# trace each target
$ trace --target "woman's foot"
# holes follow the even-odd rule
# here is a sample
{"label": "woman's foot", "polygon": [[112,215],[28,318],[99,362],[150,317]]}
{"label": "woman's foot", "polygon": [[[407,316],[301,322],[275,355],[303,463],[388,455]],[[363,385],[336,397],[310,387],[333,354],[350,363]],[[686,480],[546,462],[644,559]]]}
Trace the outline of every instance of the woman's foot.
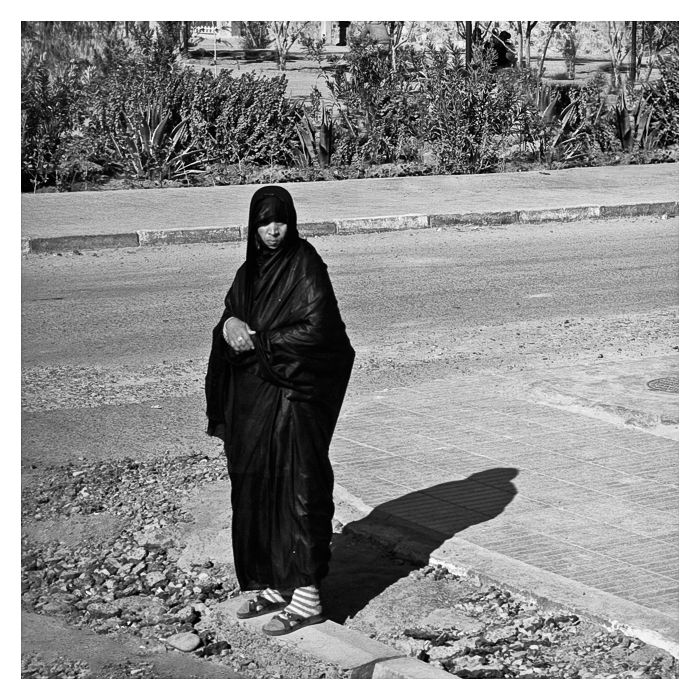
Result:
{"label": "woman's foot", "polygon": [[326,619],[322,614],[321,602],[318,588],[312,585],[295,589],[291,601],[280,614],[276,615],[267,623],[263,627],[263,631],[272,636],[287,634],[301,627],[322,622]]}
{"label": "woman's foot", "polygon": [[239,619],[246,619],[266,614],[280,610],[286,607],[290,597],[274,589],[266,589],[245,602],[241,608],[236,612]]}
{"label": "woman's foot", "polygon": [[262,630],[267,634],[271,636],[278,636],[287,634],[296,630],[307,626],[324,622],[325,618],[322,614],[307,616],[299,616],[292,613],[286,609],[281,612],[273,616],[270,621],[263,625]]}

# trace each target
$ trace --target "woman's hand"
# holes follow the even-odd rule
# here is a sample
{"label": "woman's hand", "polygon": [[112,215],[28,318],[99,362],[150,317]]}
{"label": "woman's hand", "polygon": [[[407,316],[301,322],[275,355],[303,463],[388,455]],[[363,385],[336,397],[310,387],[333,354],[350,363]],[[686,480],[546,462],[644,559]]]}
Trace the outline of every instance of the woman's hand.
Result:
{"label": "woman's hand", "polygon": [[236,353],[240,353],[254,349],[254,345],[251,337],[255,332],[249,328],[246,323],[235,317],[231,317],[224,322],[223,331],[224,338],[227,343]]}

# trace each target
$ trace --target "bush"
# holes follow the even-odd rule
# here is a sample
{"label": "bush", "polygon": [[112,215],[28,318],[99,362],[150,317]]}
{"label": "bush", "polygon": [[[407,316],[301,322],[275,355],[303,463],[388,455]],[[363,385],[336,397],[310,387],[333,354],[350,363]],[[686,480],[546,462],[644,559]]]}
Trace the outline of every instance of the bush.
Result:
{"label": "bush", "polygon": [[513,71],[491,71],[488,56],[468,70],[461,65],[457,51],[449,48],[437,50],[432,48],[428,51],[424,74],[423,92],[426,96],[425,129],[426,136],[434,151],[440,171],[452,173],[477,173],[492,169],[507,148],[521,146],[523,134],[531,134],[533,115],[528,103],[522,99],[521,77]]}
{"label": "bush", "polygon": [[202,151],[205,162],[229,164],[291,164],[293,160],[293,143],[295,136],[293,108],[285,96],[287,78],[283,75],[270,78],[245,72],[234,78],[231,71],[224,70],[216,78],[209,70],[197,74],[188,70],[181,75],[170,101],[175,112],[183,119],[188,118],[192,143]]}
{"label": "bush", "polygon": [[660,146],[664,147],[679,143],[679,54],[676,46],[676,50],[670,51],[668,55],[659,58],[661,78],[653,83],[645,83],[642,90],[642,94],[652,108],[653,112],[651,123],[652,128],[656,131]]}
{"label": "bush", "polygon": [[603,76],[599,75],[580,86],[569,86],[560,88],[560,117],[550,144],[552,152],[551,160],[582,165],[595,163],[603,153],[608,153],[621,150],[616,133],[614,117],[606,102],[606,82]]}
{"label": "bush", "polygon": [[175,179],[190,185],[206,170],[210,181],[246,181],[258,177],[326,179],[356,173],[356,177],[425,173],[478,173],[514,164],[580,165],[605,162],[608,154],[646,160],[656,147],[674,146],[678,140],[678,51],[666,49],[659,61],[661,79],[620,95],[610,106],[603,76],[580,86],[548,87],[525,71],[491,69],[492,57],[477,50],[469,70],[463,64],[463,49],[427,47],[423,52],[405,46],[397,48],[393,66],[389,49],[364,38],[353,41],[342,65],[339,60],[325,78],[333,96],[332,109],[315,92],[304,103],[287,100],[285,75],[269,78],[253,73],[197,71],[180,66],[175,33],[164,30],[157,35],[140,24],[127,36],[111,30],[91,35],[100,38],[88,60],[76,50],[70,31],[56,40],[54,53],[40,53],[29,29],[23,31],[21,100],[22,190],[53,186],[63,190],[112,176],[160,181]]}
{"label": "bush", "polygon": [[291,164],[293,160],[295,112],[285,96],[286,77],[268,78],[245,72],[235,79],[228,70],[215,77],[207,69],[199,74],[178,68],[170,41],[153,42],[150,35],[142,35],[134,46],[114,41],[94,68],[85,68],[75,61],[62,71],[50,70],[46,61],[34,56],[23,63],[22,80],[22,190],[52,185],[64,190],[77,181],[120,174],[157,179],[188,179],[205,163],[233,164]]}
{"label": "bush", "polygon": [[337,65],[327,81],[339,111],[334,163],[347,164],[358,162],[377,164],[416,159],[420,148],[421,102],[416,74],[417,55],[412,51],[405,51],[398,55],[396,69],[392,71],[390,54],[386,48],[367,41],[353,41],[346,57],[348,66]]}

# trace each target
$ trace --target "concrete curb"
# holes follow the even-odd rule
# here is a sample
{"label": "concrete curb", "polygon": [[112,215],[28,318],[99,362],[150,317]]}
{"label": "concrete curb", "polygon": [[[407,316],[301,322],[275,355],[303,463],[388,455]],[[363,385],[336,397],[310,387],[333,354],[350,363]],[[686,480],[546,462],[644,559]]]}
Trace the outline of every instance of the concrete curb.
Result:
{"label": "concrete curb", "polygon": [[[411,214],[300,223],[299,230],[302,236],[309,237],[413,229],[437,228],[457,225],[480,226],[491,226],[521,223],[569,222],[590,219],[628,218],[642,216],[678,216],[680,204],[676,201],[597,206],[578,206],[557,208],[490,212],[472,212],[449,214]],[[21,238],[22,254],[112,248],[204,243],[220,243],[245,240],[247,233],[247,224],[223,227],[204,227],[196,228],[139,230],[133,233],[105,234],[28,238]]]}
{"label": "concrete curb", "polygon": [[[288,645],[326,663],[332,664],[347,672],[350,678],[452,679],[459,680],[456,676],[424,662],[403,655],[396,649],[328,620],[322,623],[304,628],[285,636],[267,638],[284,645]],[[243,595],[218,605],[215,609],[216,613],[221,614],[254,632],[262,634],[262,626],[273,617],[273,613],[243,620],[237,619],[236,611],[249,596]]]}
{"label": "concrete curb", "polygon": [[398,556],[422,565],[440,565],[456,575],[496,585],[512,592],[534,598],[541,605],[552,608],[565,607],[586,619],[611,629],[615,629],[666,651],[675,657],[679,658],[679,620],[597,589],[549,572],[545,577],[540,569],[476,545],[457,535],[435,549],[435,533],[388,515],[382,518],[375,512],[372,526],[366,526],[360,521],[373,510],[337,483],[333,489],[336,502],[336,517],[352,533],[383,545]]}
{"label": "concrete curb", "polygon": [[136,232],[139,246],[148,246],[178,244],[207,243],[218,243],[242,240],[242,227],[238,226],[223,227],[164,230],[140,230]]}

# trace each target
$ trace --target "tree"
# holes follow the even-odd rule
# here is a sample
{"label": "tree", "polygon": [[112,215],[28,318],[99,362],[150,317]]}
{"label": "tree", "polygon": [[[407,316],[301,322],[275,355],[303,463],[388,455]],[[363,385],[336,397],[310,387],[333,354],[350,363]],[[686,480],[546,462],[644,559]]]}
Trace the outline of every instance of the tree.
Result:
{"label": "tree", "polygon": [[630,49],[629,34],[629,22],[607,21],[608,52],[610,56],[612,75],[612,85],[613,89],[618,89],[621,84],[621,67]]}
{"label": "tree", "polygon": [[631,44],[630,61],[629,78],[632,85],[636,82],[637,72],[637,21],[631,21]]}
{"label": "tree", "polygon": [[301,22],[295,21],[271,21],[270,26],[278,56],[278,66],[281,71],[285,71],[287,58],[290,51],[293,45],[300,37],[311,23],[308,21]]}
{"label": "tree", "polygon": [[264,21],[244,21],[243,25],[245,29],[245,35],[247,48],[260,49],[267,47],[270,42],[269,35],[269,23]]}
{"label": "tree", "polygon": [[180,54],[185,59],[190,59],[189,47],[191,32],[191,22],[187,21],[179,22],[179,42]]}
{"label": "tree", "polygon": [[549,45],[558,27],[562,23],[559,21],[552,21],[548,23],[548,30],[539,63],[537,75],[538,79],[540,79],[544,72],[544,63]]}
{"label": "tree", "polygon": [[392,72],[396,70],[396,51],[410,41],[414,30],[415,22],[410,22],[407,32],[404,35],[405,21],[385,21],[383,23],[386,29],[389,40],[389,46]]}
{"label": "tree", "polygon": [[85,64],[92,64],[103,52],[106,46],[112,41],[128,37],[131,26],[137,23],[117,22],[49,21],[21,22],[21,41],[23,57],[36,56],[43,56],[50,71],[61,70],[73,61]]}
{"label": "tree", "polygon": [[524,40],[523,33],[523,29],[522,20],[513,22],[518,39],[518,60],[517,64],[519,68],[522,68],[524,63],[523,48]]}
{"label": "tree", "polygon": [[527,68],[530,69],[531,59],[531,42],[532,32],[538,23],[537,21],[526,21],[525,26],[525,44],[526,54],[525,59]]}
{"label": "tree", "polygon": [[641,70],[642,64],[646,53],[647,59],[647,72],[643,82],[648,82],[654,68],[658,65],[659,57],[669,49],[678,48],[679,42],[679,23],[674,21],[641,22],[641,49],[637,56],[637,76]]}
{"label": "tree", "polygon": [[473,36],[472,21],[463,21],[465,22],[456,21],[458,36],[465,40],[465,64],[467,68],[471,65],[473,56]]}
{"label": "tree", "polygon": [[561,44],[561,51],[565,61],[566,66],[567,78],[571,80],[575,79],[575,74],[576,56],[578,45],[578,38],[576,22],[565,21],[561,23],[557,31]]}
{"label": "tree", "polygon": [[157,24],[159,34],[164,42],[165,46],[170,48],[174,55],[181,60],[189,59],[190,55],[189,50],[190,37],[191,31],[190,26],[190,22],[178,21],[160,21]]}

